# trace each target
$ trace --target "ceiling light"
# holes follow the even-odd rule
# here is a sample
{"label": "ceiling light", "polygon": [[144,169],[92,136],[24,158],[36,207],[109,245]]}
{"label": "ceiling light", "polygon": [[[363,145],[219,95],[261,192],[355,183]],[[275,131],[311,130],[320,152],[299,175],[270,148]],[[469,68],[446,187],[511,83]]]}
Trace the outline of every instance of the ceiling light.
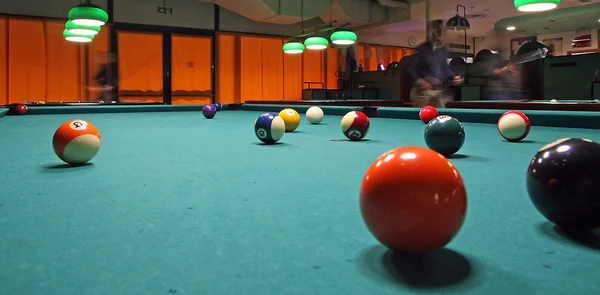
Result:
{"label": "ceiling light", "polygon": [[354,44],[357,40],[357,36],[354,32],[347,30],[342,30],[334,32],[330,37],[330,41],[331,40],[333,44],[340,45],[350,45]]}
{"label": "ceiling light", "polygon": [[101,28],[100,26],[90,26],[80,25],[76,24],[69,20],[70,21],[67,21],[65,26],[66,30],[73,34],[80,35],[94,35],[98,34]]}
{"label": "ceiling light", "polygon": [[509,26],[505,29],[509,31],[513,31],[517,28],[514,26]]}
{"label": "ceiling light", "polygon": [[85,43],[93,41],[94,35],[78,34],[70,33],[66,28],[63,32],[63,35],[66,40],[72,42]]}
{"label": "ceiling light", "polygon": [[560,0],[514,0],[514,5],[519,11],[526,12],[536,12],[550,10],[556,8],[560,4]]}
{"label": "ceiling light", "polygon": [[282,48],[285,54],[299,54],[304,52],[305,46],[301,43],[295,40],[290,40],[290,41],[284,44]]}
{"label": "ceiling light", "polygon": [[76,24],[92,26],[101,26],[105,24],[108,20],[108,14],[98,6],[92,4],[87,0],[82,0],[80,5],[73,8],[69,11],[68,16],[71,21]]}
{"label": "ceiling light", "polygon": [[318,50],[322,50],[327,48],[329,44],[329,42],[326,38],[319,36],[308,37],[304,42],[304,46],[305,45],[307,49]]}

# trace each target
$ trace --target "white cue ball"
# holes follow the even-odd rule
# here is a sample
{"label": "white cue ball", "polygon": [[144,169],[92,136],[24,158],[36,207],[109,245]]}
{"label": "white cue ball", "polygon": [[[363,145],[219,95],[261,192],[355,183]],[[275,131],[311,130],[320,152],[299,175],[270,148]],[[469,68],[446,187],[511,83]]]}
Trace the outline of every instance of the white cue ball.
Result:
{"label": "white cue ball", "polygon": [[316,106],[312,106],[307,110],[306,115],[307,120],[312,124],[318,124],[322,121],[324,117],[324,113],[322,109],[321,108]]}
{"label": "white cue ball", "polygon": [[553,99],[549,102],[553,103],[557,103],[558,101],[555,99]]}

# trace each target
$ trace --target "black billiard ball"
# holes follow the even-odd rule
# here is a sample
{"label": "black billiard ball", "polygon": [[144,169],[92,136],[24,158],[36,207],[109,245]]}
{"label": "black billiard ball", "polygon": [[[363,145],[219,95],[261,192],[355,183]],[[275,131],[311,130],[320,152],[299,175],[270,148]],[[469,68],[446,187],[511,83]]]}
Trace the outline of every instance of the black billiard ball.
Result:
{"label": "black billiard ball", "polygon": [[565,229],[592,229],[600,227],[600,145],[590,140],[577,138],[565,138],[546,145],[537,152],[531,161],[527,170],[526,183],[529,196],[536,209],[551,222]]}
{"label": "black billiard ball", "polygon": [[465,140],[465,131],[463,125],[456,119],[450,116],[444,115],[436,117],[426,125],[424,135],[425,141],[428,148],[437,152],[447,157],[458,152],[463,145]]}

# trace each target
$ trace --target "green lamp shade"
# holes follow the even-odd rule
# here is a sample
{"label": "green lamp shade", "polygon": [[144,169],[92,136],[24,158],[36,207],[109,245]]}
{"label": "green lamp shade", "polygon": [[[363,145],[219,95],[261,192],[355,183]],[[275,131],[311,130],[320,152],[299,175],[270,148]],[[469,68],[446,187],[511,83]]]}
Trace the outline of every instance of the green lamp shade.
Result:
{"label": "green lamp shade", "polygon": [[329,43],[329,42],[326,38],[318,36],[308,37],[304,42],[304,46],[305,45],[307,49],[318,50],[326,49],[328,47]]}
{"label": "green lamp shade", "polygon": [[70,21],[67,21],[65,26],[66,30],[73,34],[80,35],[94,35],[98,34],[101,28],[100,26],[90,26],[80,25],[76,24],[69,20]]}
{"label": "green lamp shade", "polygon": [[75,42],[84,43],[93,41],[94,35],[88,34],[76,34],[70,33],[66,28],[63,32],[63,35],[66,40],[71,42]]}
{"label": "green lamp shade", "polygon": [[550,10],[556,8],[560,4],[560,0],[514,0],[514,5],[519,11],[528,12],[536,12]]}
{"label": "green lamp shade", "polygon": [[350,45],[354,44],[357,40],[357,36],[355,32],[343,30],[341,31],[337,31],[332,34],[331,33],[330,40],[331,40],[333,44],[340,45]]}
{"label": "green lamp shade", "polygon": [[299,54],[304,52],[305,46],[301,43],[297,41],[293,40],[284,44],[282,48],[285,54]]}
{"label": "green lamp shade", "polygon": [[68,16],[71,21],[76,24],[90,26],[101,26],[105,24],[108,20],[108,14],[103,10],[97,6],[92,4],[82,4],[73,8],[69,11]]}

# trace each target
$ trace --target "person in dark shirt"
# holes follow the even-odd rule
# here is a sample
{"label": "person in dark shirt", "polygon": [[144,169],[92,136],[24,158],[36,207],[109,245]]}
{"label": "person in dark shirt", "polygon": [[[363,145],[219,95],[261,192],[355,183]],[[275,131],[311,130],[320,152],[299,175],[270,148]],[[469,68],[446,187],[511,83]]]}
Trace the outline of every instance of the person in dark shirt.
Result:
{"label": "person in dark shirt", "polygon": [[457,85],[462,83],[464,79],[453,72],[448,63],[448,52],[443,43],[443,40],[446,30],[442,20],[435,20],[430,22],[430,35],[427,41],[418,47],[416,57],[412,67],[412,72],[414,84],[410,92],[410,99],[415,107],[422,107],[427,105],[431,105],[440,108],[445,107],[445,102],[452,99],[452,95],[445,89],[447,84]]}
{"label": "person in dark shirt", "polygon": [[100,96],[95,100],[102,102],[109,102],[113,101],[113,88],[116,84],[111,78],[110,72],[109,72],[114,62],[114,58],[111,53],[106,53],[100,57],[100,68],[98,72],[95,77],[96,82],[98,83],[99,87]]}
{"label": "person in dark shirt", "polygon": [[499,60],[491,63],[490,71],[482,92],[483,92],[482,100],[521,100],[521,90],[520,83],[521,83],[518,66],[512,64],[508,61],[503,60]]}

